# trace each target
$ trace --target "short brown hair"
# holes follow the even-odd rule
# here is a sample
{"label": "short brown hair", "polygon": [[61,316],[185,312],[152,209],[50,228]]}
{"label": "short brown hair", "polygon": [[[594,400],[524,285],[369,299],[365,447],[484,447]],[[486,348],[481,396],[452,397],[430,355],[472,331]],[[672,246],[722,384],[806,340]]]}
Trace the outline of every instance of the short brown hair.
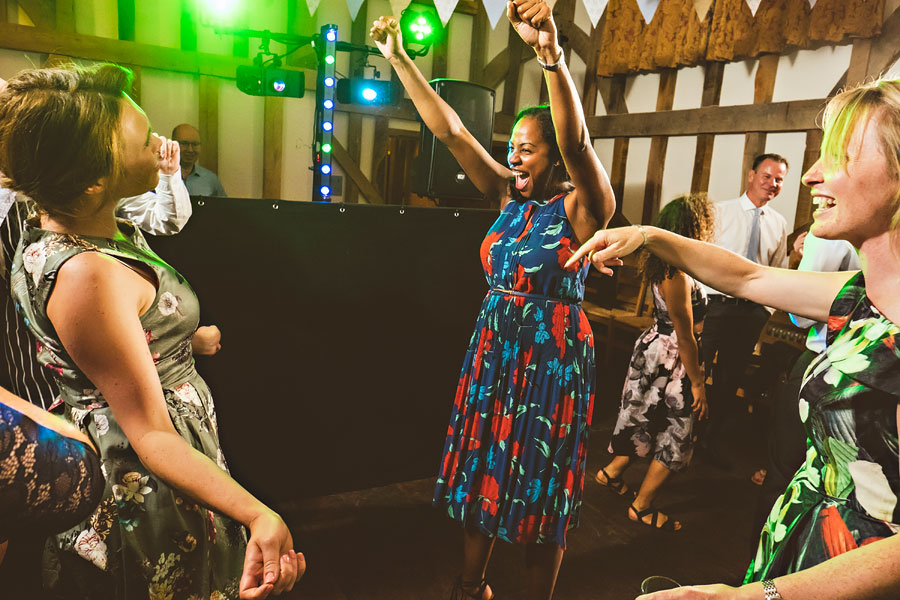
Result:
{"label": "short brown hair", "polygon": [[101,178],[118,173],[116,157],[117,139],[122,99],[131,87],[132,71],[116,65],[104,64],[88,68],[75,67],[27,70],[10,79],[6,90],[0,94],[0,170],[4,175],[3,184],[30,197],[48,214],[73,215],[80,209],[75,200]]}

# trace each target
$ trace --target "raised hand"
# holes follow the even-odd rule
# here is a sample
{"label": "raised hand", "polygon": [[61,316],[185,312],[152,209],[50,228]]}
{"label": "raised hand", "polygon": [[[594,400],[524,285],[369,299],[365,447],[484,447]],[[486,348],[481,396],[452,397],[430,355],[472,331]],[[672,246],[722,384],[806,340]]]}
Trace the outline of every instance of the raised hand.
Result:
{"label": "raised hand", "polygon": [[178,172],[180,165],[180,147],[178,143],[155,133],[153,135],[159,139],[161,143],[159,151],[158,170],[165,174],[172,175]]}
{"label": "raised hand", "polygon": [[644,236],[635,226],[612,229],[604,229],[596,231],[594,235],[575,252],[565,265],[567,269],[578,262],[586,254],[592,263],[601,273],[612,276],[613,272],[610,267],[622,264],[621,258],[630,254],[639,249],[644,242]]}
{"label": "raised hand", "polygon": [[552,16],[552,10],[544,0],[509,0],[507,7],[508,17],[512,25],[525,43],[537,51],[544,49],[551,49],[558,57],[557,31]]}
{"label": "raised hand", "polygon": [[373,26],[370,30],[370,36],[385,58],[389,60],[396,57],[399,57],[405,54],[402,44],[402,37],[398,20],[391,16],[382,16],[373,22]]}

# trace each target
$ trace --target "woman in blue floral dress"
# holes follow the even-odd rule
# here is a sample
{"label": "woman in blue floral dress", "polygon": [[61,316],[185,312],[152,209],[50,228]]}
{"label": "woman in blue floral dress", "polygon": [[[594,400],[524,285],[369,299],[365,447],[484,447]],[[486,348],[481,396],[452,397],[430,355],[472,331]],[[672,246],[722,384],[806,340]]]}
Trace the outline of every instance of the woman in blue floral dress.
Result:
{"label": "woman in blue floral dress", "polygon": [[898,421],[900,417],[900,172],[900,80],[879,80],[841,93],[830,101],[825,113],[825,128],[820,158],[802,178],[818,204],[811,232],[822,239],[846,239],[859,250],[863,271],[827,273],[792,271],[763,267],[721,249],[648,228],[646,237],[631,229],[600,232],[577,253],[595,251],[593,262],[604,270],[603,261],[629,253],[642,246],[723,292],[827,323],[827,349],[808,366],[799,395],[798,409],[808,435],[807,457],[782,496],[776,502],[761,533],[759,548],[740,588],[721,585],[681,588],[646,597],[655,600],[690,598],[747,599],[778,598],[861,599],[900,598],[900,458],[898,454]]}
{"label": "woman in blue floral dress", "polygon": [[[693,452],[693,431],[695,420],[703,419],[707,410],[704,371],[698,348],[697,338],[702,330],[707,304],[706,295],[700,283],[649,253],[642,262],[643,274],[654,298],[654,323],[637,338],[624,385],[618,416],[609,449],[615,457],[595,474],[595,481],[621,496],[634,497],[628,509],[629,518],[644,525],[672,531],[680,529],[681,524],[655,508],[654,501],[670,473],[682,471],[690,464]],[[655,220],[656,226],[689,238],[706,241],[711,238],[713,227],[713,207],[704,194],[692,194],[676,198],[665,205]],[[637,494],[633,494],[621,478],[635,456],[643,457],[652,456],[652,460]]]}
{"label": "woman in blue floral dress", "polygon": [[43,582],[54,598],[178,600],[261,598],[288,590],[303,571],[302,557],[293,552],[291,535],[281,518],[229,477],[221,451],[213,403],[208,389],[194,368],[190,339],[198,324],[199,304],[184,278],[152,252],[137,227],[114,216],[119,200],[156,187],[160,139],[153,136],[146,115],[125,93],[131,82],[130,72],[114,65],[101,65],[88,70],[46,69],[20,72],[0,96],[0,166],[9,187],[35,200],[41,212],[27,222],[11,269],[12,295],[37,343],[37,359],[54,377],[66,417],[90,438],[99,451],[100,467],[107,480],[100,505],[88,518],[46,545]]}
{"label": "woman in blue floral dress", "polygon": [[445,144],[489,203],[500,202],[502,211],[481,246],[482,263],[489,286],[464,362],[453,406],[433,503],[464,526],[464,566],[455,593],[481,600],[493,597],[484,575],[495,539],[526,545],[527,586],[530,599],[551,597],[569,529],[578,524],[587,437],[593,398],[594,371],[593,336],[581,307],[587,264],[562,268],[576,247],[610,219],[616,205],[609,181],[593,149],[580,104],[562,54],[549,6],[542,0],[516,0],[508,5],[508,18],[525,43],[532,47],[543,67],[552,109],[542,107],[523,111],[516,120],[509,143],[508,165],[497,163],[463,126],[457,114],[432,90],[403,49],[397,19],[381,17],[370,31],[380,50],[391,63],[429,129]]}

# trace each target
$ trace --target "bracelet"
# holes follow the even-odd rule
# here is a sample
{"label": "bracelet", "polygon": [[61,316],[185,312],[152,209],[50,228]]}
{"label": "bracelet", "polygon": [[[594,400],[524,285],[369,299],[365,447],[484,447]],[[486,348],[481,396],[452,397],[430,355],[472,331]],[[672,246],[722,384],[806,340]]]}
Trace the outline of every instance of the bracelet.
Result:
{"label": "bracelet", "polygon": [[783,598],[778,591],[772,579],[766,579],[762,581],[765,600],[783,600]]}
{"label": "bracelet", "polygon": [[642,225],[639,224],[635,226],[640,234],[641,234],[643,239],[641,244],[638,248],[638,250],[643,249],[647,244],[649,240],[649,235]]}
{"label": "bracelet", "polygon": [[557,71],[560,65],[564,60],[564,52],[560,48],[560,55],[556,62],[550,64],[542,62],[539,56],[536,57],[537,61],[543,70],[550,71]]}

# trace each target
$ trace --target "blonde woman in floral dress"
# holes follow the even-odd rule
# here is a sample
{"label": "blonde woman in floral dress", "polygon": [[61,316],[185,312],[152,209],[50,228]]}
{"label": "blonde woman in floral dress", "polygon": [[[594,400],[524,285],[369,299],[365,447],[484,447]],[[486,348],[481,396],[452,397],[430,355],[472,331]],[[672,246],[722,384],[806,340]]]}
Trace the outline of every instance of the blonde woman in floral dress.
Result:
{"label": "blonde woman in floral dress", "polygon": [[900,417],[900,158],[900,80],[880,80],[841,93],[830,101],[825,113],[821,157],[802,178],[818,204],[811,232],[821,239],[846,239],[859,250],[862,271],[826,273],[784,270],[761,266],[720,248],[649,227],[642,232],[635,227],[599,232],[571,258],[574,263],[583,252],[593,252],[592,261],[603,271],[609,270],[606,264],[643,246],[660,258],[721,291],[828,324],[827,349],[809,364],[799,395],[798,408],[808,436],[806,460],[772,510],[761,534],[758,551],[740,588],[723,585],[689,586],[641,597],[656,600],[691,599],[755,600],[774,599],[858,600],[900,597],[900,458],[898,454],[898,421]]}
{"label": "blonde woman in floral dress", "polygon": [[12,268],[13,297],[38,343],[38,361],[54,375],[66,416],[96,444],[107,483],[99,508],[86,520],[50,541],[44,559],[44,587],[60,598],[177,600],[261,598],[290,589],[306,568],[282,519],[241,487],[228,474],[220,448],[213,404],[208,388],[194,369],[190,343],[200,315],[196,297],[184,278],[151,251],[139,230],[114,216],[118,200],[156,186],[159,139],[152,136],[147,116],[123,92],[130,87],[130,72],[110,64],[87,70],[46,69],[23,72],[9,81],[9,87],[0,96],[0,171],[5,172],[7,186],[34,199],[42,213],[26,224]]}

